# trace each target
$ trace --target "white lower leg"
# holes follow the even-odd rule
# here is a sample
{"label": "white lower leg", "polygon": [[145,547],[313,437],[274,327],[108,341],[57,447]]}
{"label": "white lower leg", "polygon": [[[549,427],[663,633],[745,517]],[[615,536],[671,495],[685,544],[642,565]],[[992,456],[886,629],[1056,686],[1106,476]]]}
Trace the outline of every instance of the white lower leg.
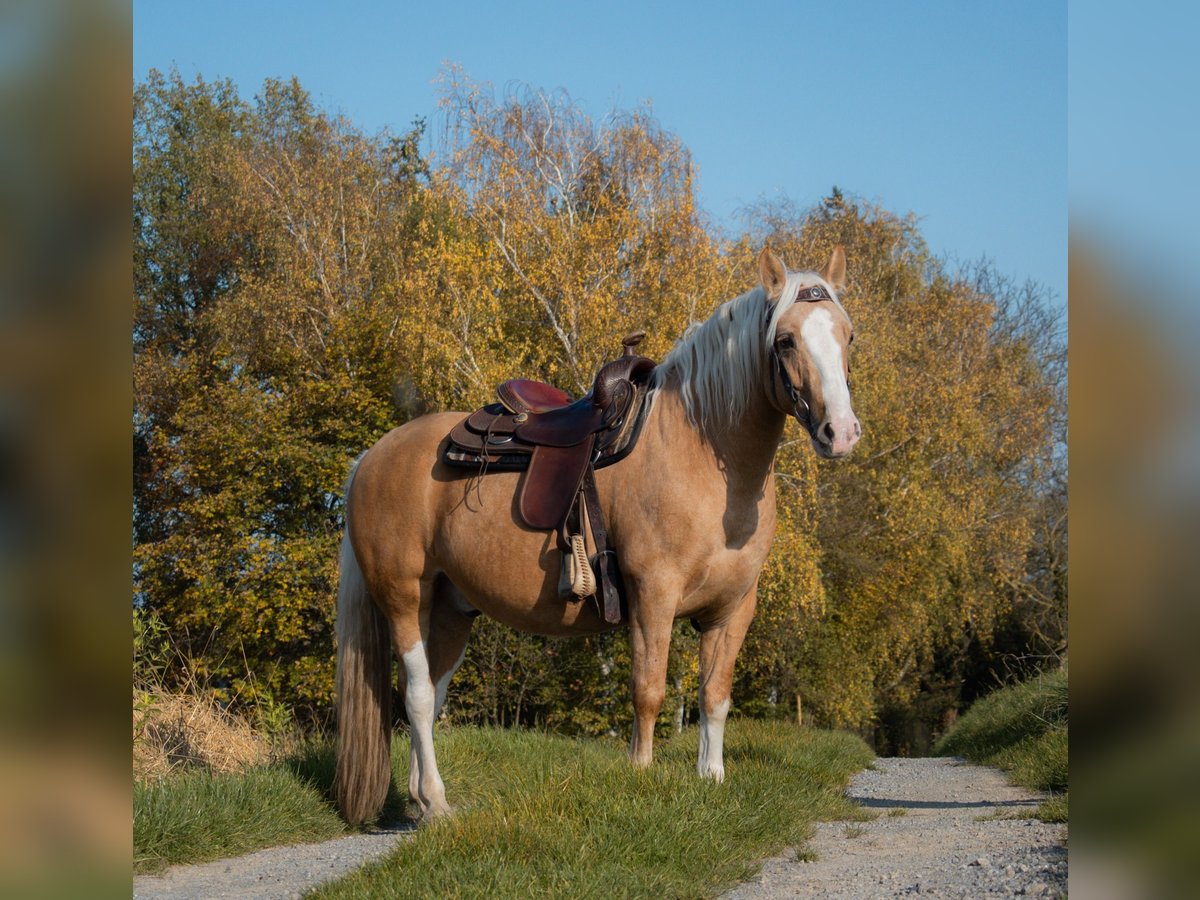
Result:
{"label": "white lower leg", "polygon": [[444,786],[437,767],[433,743],[433,727],[437,704],[437,691],[431,679],[423,642],[418,641],[402,655],[407,677],[405,702],[410,726],[411,748],[410,759],[416,773],[415,779],[410,770],[410,789],[425,815],[431,817],[449,813]]}
{"label": "white lower leg", "polygon": [[699,739],[698,772],[702,777],[710,777],[721,783],[724,778],[723,755],[724,728],[731,702],[727,699],[716,705],[710,714],[705,712],[705,704],[702,698],[700,705],[700,735]]}

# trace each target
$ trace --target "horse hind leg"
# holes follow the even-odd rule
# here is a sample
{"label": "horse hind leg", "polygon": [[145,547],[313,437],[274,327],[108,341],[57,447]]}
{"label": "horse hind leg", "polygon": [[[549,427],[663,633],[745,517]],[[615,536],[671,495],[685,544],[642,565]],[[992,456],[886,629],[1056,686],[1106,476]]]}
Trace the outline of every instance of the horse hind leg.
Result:
{"label": "horse hind leg", "polygon": [[436,581],[433,607],[431,611],[428,649],[431,673],[436,688],[435,705],[435,719],[440,716],[445,702],[450,681],[463,662],[472,625],[479,614],[449,580],[442,576]]}
{"label": "horse hind leg", "polygon": [[422,608],[418,618],[419,630],[413,641],[411,634],[396,638],[398,646],[406,648],[399,652],[403,670],[403,690],[410,729],[409,795],[421,810],[422,818],[432,819],[449,814],[444,785],[437,766],[433,737],[434,724],[444,704],[450,679],[461,663],[474,616],[457,591],[442,577],[430,585],[422,585]]}

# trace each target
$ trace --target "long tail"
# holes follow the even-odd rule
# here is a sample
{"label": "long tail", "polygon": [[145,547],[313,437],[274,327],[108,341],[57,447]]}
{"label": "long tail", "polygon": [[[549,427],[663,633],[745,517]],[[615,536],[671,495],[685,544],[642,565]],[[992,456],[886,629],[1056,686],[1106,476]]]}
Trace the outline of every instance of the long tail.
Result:
{"label": "long tail", "polygon": [[[376,818],[383,806],[391,779],[391,642],[386,621],[368,592],[363,575],[351,545],[347,526],[341,545],[336,627],[338,649],[336,683],[338,733],[335,795],[339,810],[349,823],[357,824]],[[347,481],[346,497],[357,467],[356,462]]]}

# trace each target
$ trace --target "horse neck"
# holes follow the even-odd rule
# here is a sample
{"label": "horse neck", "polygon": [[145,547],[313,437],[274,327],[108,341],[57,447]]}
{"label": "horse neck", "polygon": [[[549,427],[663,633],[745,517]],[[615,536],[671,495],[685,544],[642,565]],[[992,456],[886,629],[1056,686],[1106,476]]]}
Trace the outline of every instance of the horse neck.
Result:
{"label": "horse neck", "polygon": [[740,421],[715,425],[711,422],[699,427],[688,420],[675,382],[672,378],[661,389],[663,393],[656,404],[671,430],[678,431],[691,446],[687,455],[689,462],[710,461],[730,483],[739,482],[754,490],[759,490],[771,473],[775,455],[784,431],[786,417],[763,396],[751,403]]}

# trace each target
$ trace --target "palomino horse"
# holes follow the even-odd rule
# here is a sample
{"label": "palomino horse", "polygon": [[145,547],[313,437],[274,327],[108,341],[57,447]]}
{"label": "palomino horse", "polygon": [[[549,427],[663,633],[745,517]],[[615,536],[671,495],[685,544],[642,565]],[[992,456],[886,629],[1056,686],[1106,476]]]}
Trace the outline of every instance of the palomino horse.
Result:
{"label": "palomino horse", "polygon": [[[707,321],[690,329],[653,373],[651,405],[638,442],[626,460],[596,473],[603,516],[619,559],[628,602],[635,718],[629,755],[636,766],[651,764],[654,723],[663,703],[672,622],[687,616],[701,629],[699,775],[723,780],[723,741],[734,663],[755,610],[757,581],[775,533],[774,457],[789,414],[801,421],[821,458],[848,455],[861,434],[848,389],[848,355],[852,326],[836,295],[845,283],[845,256],[838,246],[822,272],[790,272],[767,248],[759,255],[760,286],[722,305]],[[377,816],[390,783],[390,673],[393,648],[402,662],[404,697],[411,734],[409,793],[427,819],[450,812],[433,747],[433,730],[451,677],[462,661],[473,617],[481,612],[516,629],[551,636],[585,635],[611,629],[591,602],[564,602],[557,594],[561,554],[552,535],[520,525],[513,503],[519,472],[494,472],[481,477],[445,465],[439,451],[449,431],[465,413],[425,415],[390,432],[362,456],[349,476],[337,616],[338,759],[335,792],[344,817],[355,824]]]}

